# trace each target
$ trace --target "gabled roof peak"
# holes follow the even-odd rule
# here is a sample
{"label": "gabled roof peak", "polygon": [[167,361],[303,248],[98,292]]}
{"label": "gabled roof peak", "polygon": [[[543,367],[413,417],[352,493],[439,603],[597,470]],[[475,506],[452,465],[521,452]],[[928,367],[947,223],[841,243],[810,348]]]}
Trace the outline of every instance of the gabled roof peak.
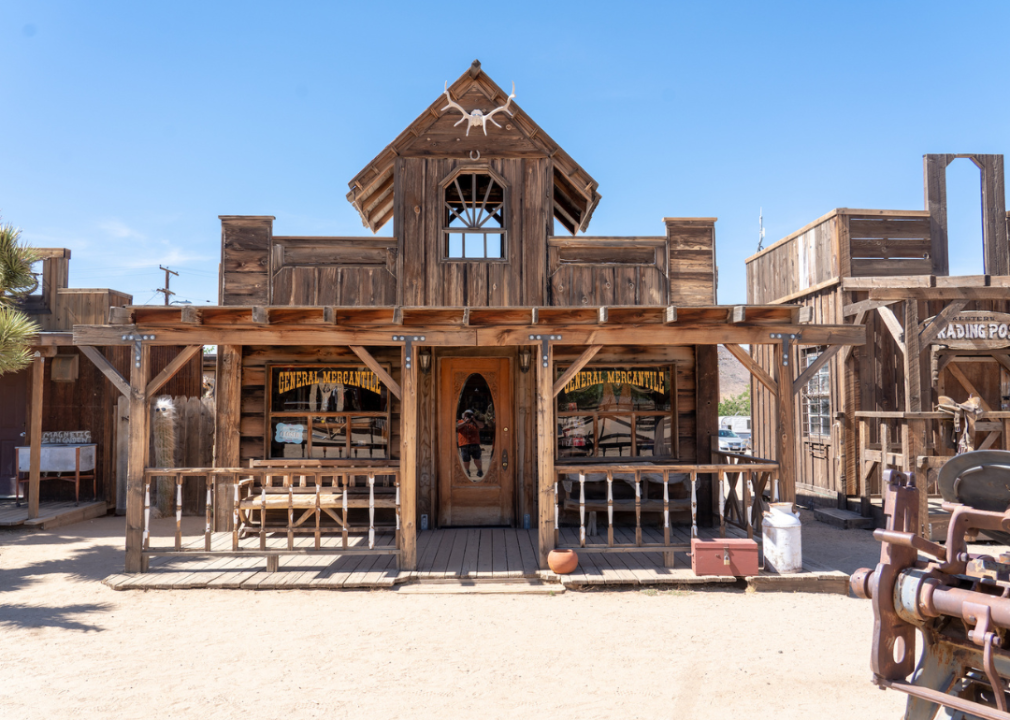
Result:
{"label": "gabled roof peak", "polygon": [[471,158],[482,151],[486,157],[550,157],[554,166],[554,214],[556,219],[572,233],[585,230],[600,199],[597,182],[577,163],[512,100],[508,115],[499,114],[495,119],[499,127],[481,123],[482,133],[476,125],[458,123],[460,110],[447,106],[447,96],[468,114],[478,110],[485,116],[495,108],[506,104],[509,96],[484,71],[476,58],[467,70],[441,93],[436,100],[350,181],[347,198],[358,211],[366,227],[375,233],[393,217],[393,171],[396,157],[428,157]]}

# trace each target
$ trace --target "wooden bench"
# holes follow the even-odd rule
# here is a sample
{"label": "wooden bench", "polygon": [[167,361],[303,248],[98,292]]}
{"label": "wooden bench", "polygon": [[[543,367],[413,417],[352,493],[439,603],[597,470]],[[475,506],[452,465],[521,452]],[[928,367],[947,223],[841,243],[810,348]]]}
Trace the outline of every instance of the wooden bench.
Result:
{"label": "wooden bench", "polygon": [[[399,527],[399,464],[355,466],[338,465],[322,460],[284,460],[280,461],[251,461],[250,466],[258,472],[240,481],[235,503],[235,517],[239,534],[280,530],[289,532],[340,532],[346,540],[348,532],[369,531],[370,541],[376,530],[396,531]],[[369,510],[368,524],[352,525],[347,513],[353,509]],[[375,523],[375,509],[395,510],[395,522]],[[324,516],[333,521],[334,525],[322,526]]]}

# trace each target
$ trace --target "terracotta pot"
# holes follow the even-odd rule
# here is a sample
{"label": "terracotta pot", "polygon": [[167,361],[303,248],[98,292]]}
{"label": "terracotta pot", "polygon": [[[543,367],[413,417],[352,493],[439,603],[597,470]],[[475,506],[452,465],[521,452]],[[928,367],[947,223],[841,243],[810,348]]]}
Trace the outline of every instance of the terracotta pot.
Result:
{"label": "terracotta pot", "polygon": [[551,570],[557,574],[570,574],[578,567],[578,555],[574,550],[568,549],[562,550],[552,550],[548,556],[548,564]]}

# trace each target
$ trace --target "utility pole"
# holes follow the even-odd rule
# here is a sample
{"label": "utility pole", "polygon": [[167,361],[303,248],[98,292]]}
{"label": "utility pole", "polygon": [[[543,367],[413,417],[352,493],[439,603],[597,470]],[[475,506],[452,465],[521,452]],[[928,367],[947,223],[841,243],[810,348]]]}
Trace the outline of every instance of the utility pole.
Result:
{"label": "utility pole", "polygon": [[164,303],[167,307],[170,303],[170,296],[175,295],[175,293],[169,290],[170,280],[171,275],[179,276],[178,272],[173,271],[166,267],[159,265],[159,269],[165,271],[165,286],[156,290],[156,292],[163,293],[165,301]]}

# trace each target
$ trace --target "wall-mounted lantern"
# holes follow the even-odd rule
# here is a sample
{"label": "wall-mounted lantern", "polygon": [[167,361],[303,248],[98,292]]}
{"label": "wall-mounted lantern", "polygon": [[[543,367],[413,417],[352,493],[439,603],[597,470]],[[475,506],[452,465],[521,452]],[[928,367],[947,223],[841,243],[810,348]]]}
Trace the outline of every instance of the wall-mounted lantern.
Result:
{"label": "wall-mounted lantern", "polygon": [[530,369],[532,356],[532,350],[528,345],[520,347],[518,356],[520,369],[523,373],[527,373]]}
{"label": "wall-mounted lantern", "polygon": [[430,349],[425,348],[418,351],[418,361],[421,372],[426,375],[429,374],[431,367],[432,354]]}

